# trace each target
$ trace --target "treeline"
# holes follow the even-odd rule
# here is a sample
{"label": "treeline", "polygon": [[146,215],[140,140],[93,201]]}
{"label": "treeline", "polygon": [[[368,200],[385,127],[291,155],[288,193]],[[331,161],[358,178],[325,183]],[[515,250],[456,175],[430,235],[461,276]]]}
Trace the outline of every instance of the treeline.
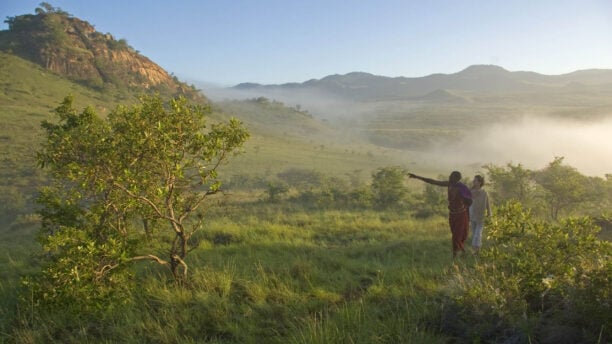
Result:
{"label": "treeline", "polygon": [[[320,172],[311,169],[289,168],[272,176],[256,176],[241,174],[231,176],[225,185],[226,189],[252,190],[257,189],[262,191],[262,201],[275,202],[293,202],[309,208],[325,208],[352,209],[356,208],[389,209],[412,211],[415,218],[425,218],[446,213],[446,189],[429,185],[414,187],[408,185],[406,178],[406,169],[398,166],[380,167],[373,172],[369,181],[364,182],[359,179],[360,170],[337,176],[327,176]],[[483,167],[482,173],[488,182],[486,188],[494,203],[500,204],[516,200],[539,217],[555,221],[563,217],[585,215],[601,219],[606,217],[612,202],[612,173],[604,178],[583,175],[575,168],[565,163],[563,157],[557,157],[540,170],[531,170],[520,164],[509,163],[503,166],[490,164]],[[469,185],[472,176],[466,176],[465,183]],[[438,179],[445,180],[448,176],[440,175]]]}

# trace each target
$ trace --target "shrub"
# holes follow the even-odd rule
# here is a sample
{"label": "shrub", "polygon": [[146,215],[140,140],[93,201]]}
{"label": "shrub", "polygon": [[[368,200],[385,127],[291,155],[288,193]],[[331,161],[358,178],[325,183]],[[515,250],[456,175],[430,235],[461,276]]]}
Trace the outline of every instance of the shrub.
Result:
{"label": "shrub", "polygon": [[598,227],[588,218],[570,218],[556,224],[536,220],[518,203],[509,203],[498,210],[496,220],[488,226],[489,247],[482,250],[478,261],[473,266],[457,269],[451,283],[453,288],[448,292],[444,318],[455,318],[452,322],[445,323],[443,329],[457,336],[464,336],[470,339],[480,338],[489,341],[523,341],[530,340],[543,343],[584,342],[609,342],[612,338],[609,327],[612,322],[611,296],[609,278],[612,274],[612,265],[610,261],[612,245],[597,238]]}
{"label": "shrub", "polygon": [[404,183],[405,174],[404,170],[399,167],[386,167],[380,168],[372,175],[372,184],[371,186],[373,198],[373,202],[379,209],[400,208],[405,205],[408,194],[408,190]]}

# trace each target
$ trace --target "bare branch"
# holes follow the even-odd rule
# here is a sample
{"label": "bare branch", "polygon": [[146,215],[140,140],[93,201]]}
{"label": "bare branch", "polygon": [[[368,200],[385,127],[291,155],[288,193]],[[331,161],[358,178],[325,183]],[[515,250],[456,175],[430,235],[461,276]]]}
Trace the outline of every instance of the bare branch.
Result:
{"label": "bare branch", "polygon": [[149,260],[154,260],[161,265],[166,265],[170,264],[166,261],[154,255],[148,254],[150,255],[139,256],[133,257],[127,260],[130,261]]}
{"label": "bare branch", "polygon": [[188,267],[186,263],[177,255],[173,255],[172,258],[178,262],[183,268],[183,276],[186,277],[187,275]]}
{"label": "bare branch", "polygon": [[[138,256],[132,257],[123,262],[112,265],[108,264],[104,266],[98,271],[95,272],[96,280],[100,279],[108,272],[118,267],[123,263],[128,262],[144,260],[152,260],[156,262],[161,265],[169,265],[168,262],[154,255],[150,254],[148,255]],[[184,262],[181,264],[185,264]]]}

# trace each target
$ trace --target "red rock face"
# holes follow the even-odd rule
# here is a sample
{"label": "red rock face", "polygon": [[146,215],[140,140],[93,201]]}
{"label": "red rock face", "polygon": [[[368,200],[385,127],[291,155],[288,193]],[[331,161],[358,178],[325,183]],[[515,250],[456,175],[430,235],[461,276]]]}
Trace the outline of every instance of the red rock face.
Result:
{"label": "red rock face", "polygon": [[168,92],[173,93],[184,91],[186,87],[180,83],[161,67],[129,46],[125,40],[117,40],[110,34],[98,33],[93,26],[87,22],[73,17],[66,13],[41,13],[34,15],[15,16],[9,26],[9,30],[1,32],[13,48],[13,52],[38,64],[53,72],[71,79],[95,85],[112,84],[121,87],[149,89],[163,89]]}

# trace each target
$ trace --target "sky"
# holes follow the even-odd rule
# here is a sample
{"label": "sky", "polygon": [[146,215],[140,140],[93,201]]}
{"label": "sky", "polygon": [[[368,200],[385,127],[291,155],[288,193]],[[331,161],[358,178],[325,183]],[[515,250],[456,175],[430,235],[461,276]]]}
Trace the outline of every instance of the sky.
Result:
{"label": "sky", "polygon": [[[275,84],[304,81],[357,71],[392,77],[418,77],[438,73],[455,73],[473,64],[495,64],[511,71],[531,71],[552,75],[593,68],[612,69],[612,0],[518,0],[514,1],[468,0],[146,0],[54,0],[50,4],[92,24],[99,32],[112,34],[116,39],[126,39],[131,46],[183,81],[229,86],[244,82]],[[32,14],[42,1],[18,0],[0,0],[0,17]],[[1,23],[0,29],[6,30],[8,25]]]}

